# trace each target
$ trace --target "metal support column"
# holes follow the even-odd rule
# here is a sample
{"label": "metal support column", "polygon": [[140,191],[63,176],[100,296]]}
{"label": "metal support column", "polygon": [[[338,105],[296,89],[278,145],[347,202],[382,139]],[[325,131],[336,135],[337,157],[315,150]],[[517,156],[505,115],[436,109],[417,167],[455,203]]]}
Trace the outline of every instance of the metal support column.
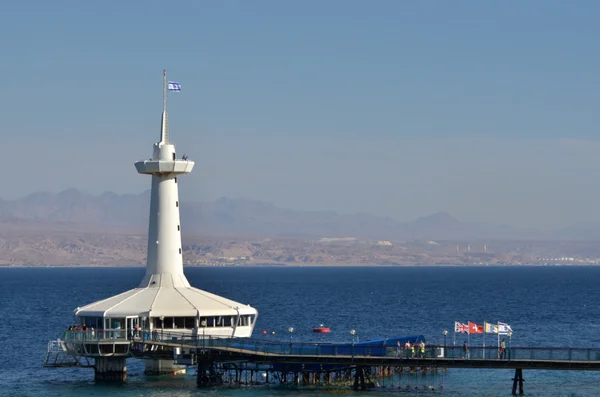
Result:
{"label": "metal support column", "polygon": [[515,375],[513,379],[512,395],[517,395],[517,384],[519,388],[519,395],[523,395],[524,391],[523,390],[523,383],[524,381],[521,368],[517,368],[516,370],[515,368]]}

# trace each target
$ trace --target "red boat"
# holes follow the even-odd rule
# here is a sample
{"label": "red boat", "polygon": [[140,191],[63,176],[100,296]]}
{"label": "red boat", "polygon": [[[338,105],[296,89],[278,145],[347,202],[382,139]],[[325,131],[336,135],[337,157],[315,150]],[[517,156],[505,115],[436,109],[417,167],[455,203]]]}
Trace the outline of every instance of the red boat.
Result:
{"label": "red boat", "polygon": [[320,324],[320,326],[316,328],[313,328],[313,332],[316,333],[328,333],[330,332],[330,328],[326,327],[322,324]]}

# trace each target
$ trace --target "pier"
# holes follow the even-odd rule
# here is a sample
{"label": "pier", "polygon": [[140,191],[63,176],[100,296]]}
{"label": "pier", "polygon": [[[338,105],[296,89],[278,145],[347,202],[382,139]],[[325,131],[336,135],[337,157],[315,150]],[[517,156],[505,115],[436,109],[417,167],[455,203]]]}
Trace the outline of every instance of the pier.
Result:
{"label": "pier", "polygon": [[[470,346],[468,358],[461,346],[427,345],[423,354],[417,349],[414,355],[411,351],[397,348],[397,341],[415,343],[423,340],[423,336],[415,336],[348,343],[324,343],[282,342],[251,338],[228,338],[191,336],[187,333],[167,332],[156,334],[142,332],[136,335],[127,335],[123,332],[91,337],[89,333],[74,331],[66,331],[61,341],[65,353],[75,358],[70,364],[97,368],[98,362],[103,362],[107,358],[124,360],[129,357],[146,360],[174,360],[176,364],[185,367],[193,366],[197,368],[197,386],[210,386],[224,384],[263,382],[268,383],[288,383],[302,385],[327,384],[343,384],[359,389],[377,387],[382,379],[389,379],[403,372],[420,371],[434,375],[439,371],[451,368],[507,369],[515,371],[512,386],[513,394],[523,394],[523,370],[551,370],[600,371],[600,348],[572,348],[510,347],[502,359],[498,358],[497,347]],[[51,357],[47,362],[49,366],[67,366],[64,362],[54,365]],[[97,361],[95,365],[88,364],[91,357]]]}

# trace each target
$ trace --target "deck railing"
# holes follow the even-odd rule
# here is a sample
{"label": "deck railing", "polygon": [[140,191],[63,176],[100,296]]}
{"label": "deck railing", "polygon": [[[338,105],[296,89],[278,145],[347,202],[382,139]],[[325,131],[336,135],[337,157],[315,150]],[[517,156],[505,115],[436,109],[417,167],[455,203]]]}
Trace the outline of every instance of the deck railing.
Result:
{"label": "deck railing", "polygon": [[412,350],[398,349],[396,345],[383,343],[370,345],[368,341],[359,343],[317,343],[272,341],[254,338],[234,338],[197,335],[183,332],[158,330],[154,332],[142,331],[138,333],[127,333],[123,330],[95,330],[94,334],[89,331],[66,331],[63,337],[64,342],[88,343],[94,341],[101,343],[125,342],[146,343],[158,342],[178,345],[182,347],[201,349],[226,349],[233,352],[248,352],[260,354],[292,355],[297,356],[330,356],[395,357],[403,359],[459,359],[482,360],[534,360],[567,361],[600,362],[600,348],[524,347],[507,347],[501,358],[497,346],[469,346],[467,355],[462,346],[426,345],[425,352],[421,353],[419,345],[415,345],[414,356]]}
{"label": "deck railing", "polygon": [[83,331],[65,331],[63,334],[63,340],[70,342],[86,342],[107,340],[114,341],[120,341],[125,342],[131,339],[130,335],[127,334],[125,330],[119,329],[111,329],[103,330],[101,329],[92,331],[91,330]]}

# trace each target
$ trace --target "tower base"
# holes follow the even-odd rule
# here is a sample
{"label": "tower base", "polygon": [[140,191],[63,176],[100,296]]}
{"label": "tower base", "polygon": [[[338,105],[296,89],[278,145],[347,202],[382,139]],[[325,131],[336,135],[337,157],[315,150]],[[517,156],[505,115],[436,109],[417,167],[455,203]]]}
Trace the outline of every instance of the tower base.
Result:
{"label": "tower base", "polygon": [[175,375],[178,374],[182,374],[186,372],[186,366],[177,364],[172,360],[145,360],[145,369],[144,373],[147,375],[154,375],[171,374]]}
{"label": "tower base", "polygon": [[99,357],[95,359],[95,381],[100,381],[121,382],[126,381],[127,377],[126,366],[126,358],[122,357]]}

